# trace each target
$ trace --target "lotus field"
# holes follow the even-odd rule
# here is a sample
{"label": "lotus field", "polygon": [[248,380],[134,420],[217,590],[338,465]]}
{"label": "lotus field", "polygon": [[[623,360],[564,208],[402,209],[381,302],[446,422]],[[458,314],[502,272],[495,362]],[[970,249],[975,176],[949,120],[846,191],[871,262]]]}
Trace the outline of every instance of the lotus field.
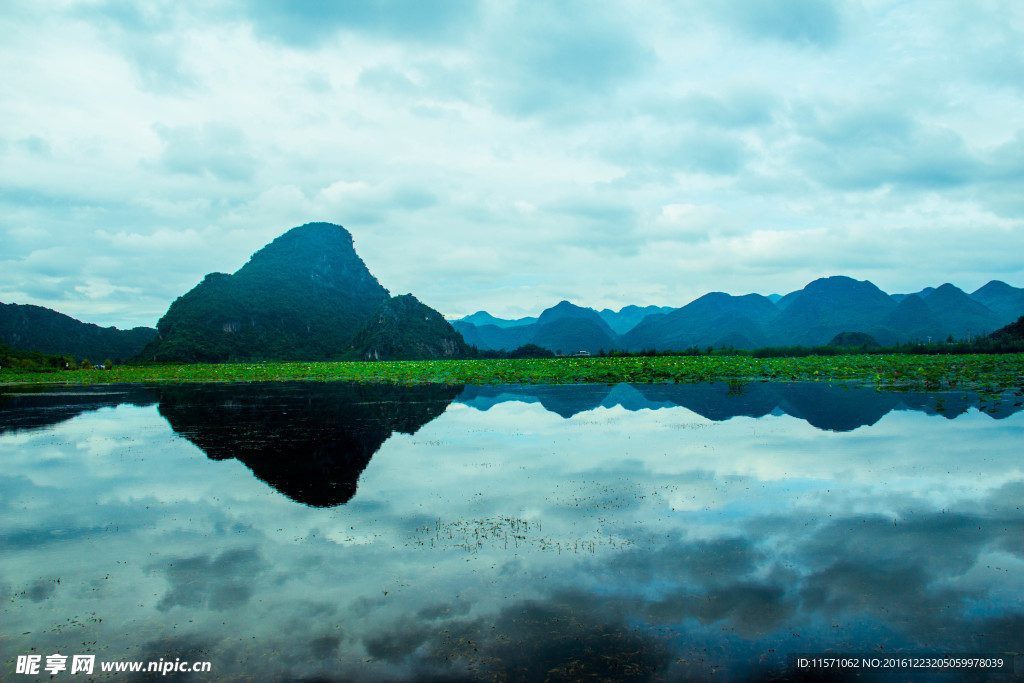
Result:
{"label": "lotus field", "polygon": [[797,358],[754,358],[747,356],[679,356],[562,358],[546,359],[409,361],[380,362],[267,362],[263,363],[121,366],[106,370],[80,370],[45,373],[21,373],[5,370],[0,375],[0,384],[43,383],[74,384],[117,383],[301,381],[347,381],[402,384],[537,384],[695,382],[725,381],[733,385],[756,381],[817,381],[861,383],[884,389],[942,390],[969,389],[984,391],[1024,390],[1024,354],[948,355],[893,355],[808,356]]}

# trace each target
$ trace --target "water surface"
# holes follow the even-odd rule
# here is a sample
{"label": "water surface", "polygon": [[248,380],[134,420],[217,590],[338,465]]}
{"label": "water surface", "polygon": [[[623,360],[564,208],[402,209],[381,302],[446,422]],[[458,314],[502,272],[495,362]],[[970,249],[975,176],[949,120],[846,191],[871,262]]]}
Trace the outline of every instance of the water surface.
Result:
{"label": "water surface", "polygon": [[1024,424],[1019,397],[905,394],[813,384],[752,384],[731,393],[726,385],[404,387],[303,383],[13,390],[0,395],[0,651],[7,680],[19,654],[95,654],[98,660],[209,659],[216,680],[379,680],[383,679],[572,680],[594,676],[629,680],[758,679],[785,675],[794,652],[1020,652],[1024,630]]}

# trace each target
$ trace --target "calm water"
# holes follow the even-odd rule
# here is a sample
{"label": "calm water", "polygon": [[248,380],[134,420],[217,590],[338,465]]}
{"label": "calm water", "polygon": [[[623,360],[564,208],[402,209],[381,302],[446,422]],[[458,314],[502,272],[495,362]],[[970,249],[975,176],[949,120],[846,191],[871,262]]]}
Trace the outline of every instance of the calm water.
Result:
{"label": "calm water", "polygon": [[[1024,652],[1024,416],[1017,396],[983,400],[972,394],[898,394],[812,384],[752,384],[731,395],[725,385],[375,388],[340,384],[252,384],[13,390],[0,394],[0,679],[32,680],[14,672],[18,655],[90,654],[100,661],[209,660],[212,675],[170,674],[164,680],[576,680],[590,677],[633,680],[756,680],[786,675],[790,653]],[[88,680],[64,670],[54,680]]]}

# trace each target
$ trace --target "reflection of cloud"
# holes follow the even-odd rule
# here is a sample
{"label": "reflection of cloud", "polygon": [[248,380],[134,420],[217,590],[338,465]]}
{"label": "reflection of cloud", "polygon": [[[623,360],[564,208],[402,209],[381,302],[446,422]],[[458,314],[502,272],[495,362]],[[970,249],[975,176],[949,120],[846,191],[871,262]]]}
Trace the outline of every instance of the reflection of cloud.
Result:
{"label": "reflection of cloud", "polygon": [[416,617],[429,621],[456,616],[464,616],[469,613],[471,606],[469,603],[464,603],[455,602],[453,603],[441,603],[423,608],[418,611]]}
{"label": "reflection of cloud", "polygon": [[[393,434],[374,455],[350,504],[334,509],[308,508],[272,491],[236,462],[214,462],[171,432],[152,406],[90,411],[45,429],[0,434],[6,470],[0,486],[0,541],[22,539],[1,556],[0,659],[21,646],[62,650],[85,639],[135,655],[211,659],[221,679],[329,680],[538,678],[765,679],[784,672],[786,652],[824,649],[925,648],[988,651],[1017,646],[1024,612],[1024,523],[1019,508],[1024,492],[1016,446],[1022,414],[997,421],[975,412],[953,420],[901,409],[852,432],[824,432],[785,414],[713,422],[668,401],[652,387],[619,387],[603,393],[543,397],[571,417],[563,418],[504,388],[474,397],[487,412],[456,403],[412,434]],[[83,623],[50,632],[54,612]],[[314,419],[301,406],[288,404],[289,420]],[[59,575],[62,583],[54,590],[44,582]],[[185,631],[182,641],[162,638]]]}
{"label": "reflection of cloud", "polygon": [[377,659],[382,659],[390,661],[399,661],[411,654],[426,641],[432,631],[422,626],[405,626],[400,630],[387,633],[378,633],[364,638],[364,644],[369,655]]}
{"label": "reflection of cloud", "polygon": [[[617,593],[636,601],[635,611],[658,623],[682,623],[692,618],[706,625],[719,625],[751,638],[769,636],[787,628],[787,624],[837,622],[892,630],[898,642],[922,647],[938,641],[968,648],[970,633],[982,623],[966,606],[994,601],[993,586],[975,575],[983,553],[1002,548],[1006,540],[1024,537],[1024,521],[1017,516],[971,516],[940,512],[922,514],[905,511],[898,520],[859,516],[836,517],[809,528],[796,517],[770,530],[756,518],[749,519],[744,536],[703,541],[679,541],[656,548],[632,549],[593,569]],[[648,593],[651,586],[667,587],[666,594]],[[1011,647],[1012,641],[1000,640],[997,647]],[[818,633],[812,637],[826,638],[828,634]]]}
{"label": "reflection of cloud", "polygon": [[57,580],[52,580],[40,579],[35,582],[27,589],[26,594],[33,602],[40,602],[50,597],[55,593],[57,585]]}
{"label": "reflection of cloud", "polygon": [[745,637],[752,638],[770,634],[795,615],[796,608],[783,586],[761,583],[738,583],[704,593],[683,592],[670,595],[651,604],[648,609],[648,615],[657,622],[668,623],[681,622],[688,618],[695,618],[703,624],[723,623]]}
{"label": "reflection of cloud", "polygon": [[743,579],[754,572],[757,567],[764,559],[764,554],[756,549],[752,539],[740,537],[674,543],[663,546],[654,554],[647,549],[632,550],[613,559],[609,565],[614,571],[636,573],[645,583],[669,581],[681,582],[687,580],[705,587],[727,584]]}
{"label": "reflection of cloud", "polygon": [[667,644],[658,637],[631,627],[622,613],[605,607],[586,593],[567,591],[555,594],[542,601],[530,600],[509,604],[492,618],[449,622],[444,632],[435,634],[427,647],[436,663],[454,667],[457,672],[462,666],[498,680],[616,680],[624,678],[642,680],[667,669],[671,655]]}
{"label": "reflection of cloud", "polygon": [[249,601],[253,593],[253,580],[257,574],[265,570],[266,566],[256,547],[241,549],[226,550],[212,559],[209,555],[176,558],[165,564],[151,565],[150,569],[163,572],[170,586],[156,607],[162,611],[166,611],[176,606],[193,607],[207,606],[215,611],[239,607]]}
{"label": "reflection of cloud", "polygon": [[[186,662],[195,662],[210,661],[212,672],[221,672],[228,667],[226,662],[211,662],[212,643],[195,637],[183,636],[177,636],[164,639],[153,640],[142,645],[136,659],[147,662],[156,662],[160,660],[171,662],[178,660]],[[124,679],[131,682],[148,683],[166,679],[168,676],[164,674],[144,673],[137,676],[130,676]],[[191,672],[170,674],[177,680],[189,682],[202,680],[201,676],[195,676]]]}

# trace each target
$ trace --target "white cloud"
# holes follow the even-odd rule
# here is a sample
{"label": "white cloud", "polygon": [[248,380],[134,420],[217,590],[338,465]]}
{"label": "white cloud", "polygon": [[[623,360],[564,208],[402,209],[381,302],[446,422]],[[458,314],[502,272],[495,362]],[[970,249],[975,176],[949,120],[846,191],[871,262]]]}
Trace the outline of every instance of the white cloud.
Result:
{"label": "white cloud", "polygon": [[[681,305],[707,291],[790,291],[825,273],[841,273],[910,291],[949,280],[952,263],[965,289],[997,277],[1024,286],[1024,268],[1007,262],[1024,229],[1023,113],[1024,11],[1016,4],[806,2],[795,0],[767,10],[740,3],[666,5],[651,1],[622,12],[611,6],[447,2],[425,17],[414,5],[384,2],[388,12],[255,4],[71,2],[58,6],[8,5],[0,10],[0,209],[0,294],[19,303],[43,303],[98,324],[152,325],[170,302],[213,270],[234,271],[256,250],[289,228],[317,219],[337,222],[352,230],[360,254],[387,288],[412,293],[448,315],[487,309],[498,315],[536,312],[565,296],[595,308],[609,302]],[[142,291],[138,305],[112,291],[104,306],[100,278],[119,290]],[[112,263],[100,259],[111,248],[120,257]]]}

